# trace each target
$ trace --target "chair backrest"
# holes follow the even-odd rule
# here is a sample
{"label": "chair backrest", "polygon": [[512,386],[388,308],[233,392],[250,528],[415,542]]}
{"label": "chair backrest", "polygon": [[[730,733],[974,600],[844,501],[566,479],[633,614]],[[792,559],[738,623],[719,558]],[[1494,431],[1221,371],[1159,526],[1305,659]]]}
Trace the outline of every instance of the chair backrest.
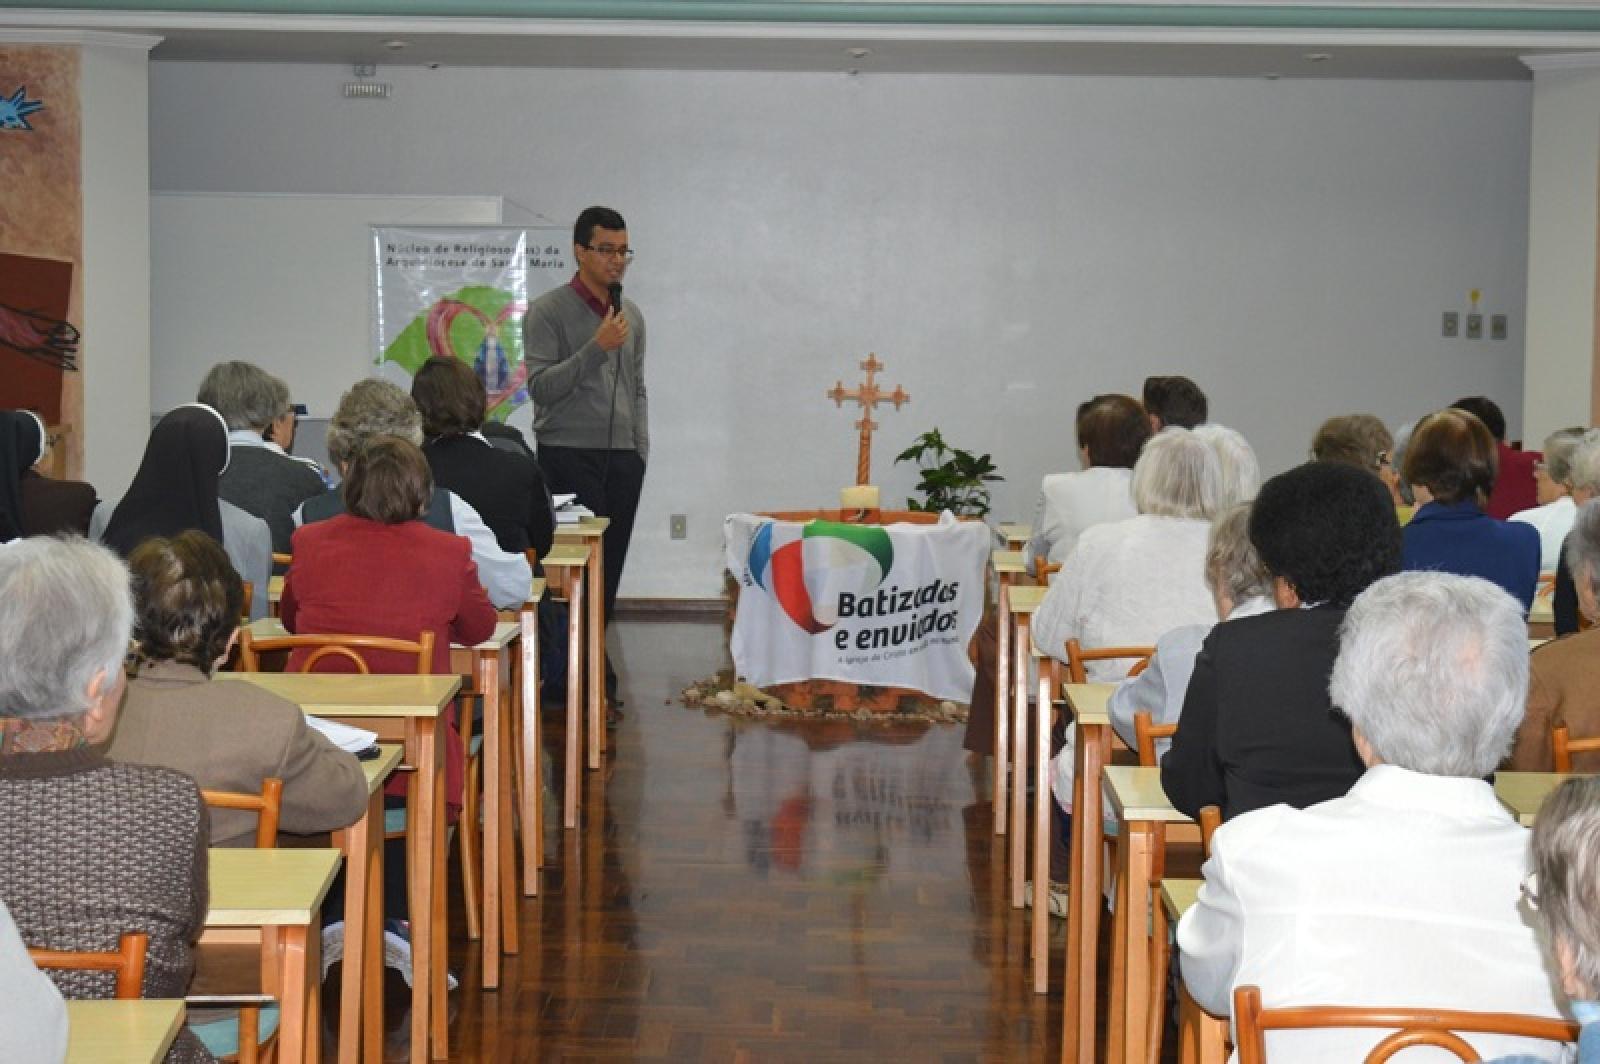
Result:
{"label": "chair backrest", "polygon": [[288,553],[272,552],[271,559],[274,566],[281,566],[286,568],[290,566],[292,562],[292,554]]}
{"label": "chair backrest", "polygon": [[1130,659],[1134,662],[1126,674],[1131,677],[1136,676],[1146,668],[1155,650],[1154,646],[1129,646],[1083,649],[1076,638],[1066,640],[1066,649],[1070,683],[1087,683],[1085,663],[1095,661],[1125,659]]}
{"label": "chair backrest", "polygon": [[29,948],[28,952],[35,965],[42,969],[64,969],[114,972],[116,979],[115,998],[124,1000],[141,998],[148,937],[145,932],[126,932],[120,936],[118,949],[113,952],[95,952],[67,951]]}
{"label": "chair backrest", "polygon": [[1562,1020],[1521,1014],[1477,1012],[1423,1008],[1312,1006],[1263,1009],[1259,987],[1247,984],[1234,990],[1234,1011],[1238,1064],[1265,1064],[1265,1032],[1269,1030],[1345,1028],[1368,1028],[1390,1030],[1363,1059],[1368,1064],[1382,1064],[1404,1049],[1420,1045],[1434,1046],[1451,1052],[1465,1062],[1481,1061],[1481,1057],[1457,1032],[1500,1034],[1563,1042],[1577,1039],[1578,1025]]}
{"label": "chair backrest", "polygon": [[1569,773],[1573,771],[1571,754],[1600,751],[1600,737],[1595,737],[1576,739],[1571,738],[1568,727],[1563,723],[1557,723],[1551,727],[1551,741],[1554,771],[1560,773]]}
{"label": "chair backrest", "polygon": [[253,600],[254,582],[247,580],[242,580],[242,591],[243,595],[241,611],[241,622],[244,626],[249,624]]}
{"label": "chair backrest", "polygon": [[359,650],[377,650],[416,655],[416,674],[425,676],[432,671],[432,657],[435,637],[432,631],[423,631],[416,641],[376,636],[336,634],[308,634],[257,638],[246,628],[241,631],[239,650],[239,670],[247,672],[261,671],[260,654],[305,648],[316,648],[301,664],[300,672],[313,672],[317,663],[327,657],[339,657],[352,661],[357,672],[364,674],[371,672]]}
{"label": "chair backrest", "polygon": [[256,812],[258,818],[255,847],[260,848],[275,848],[281,810],[283,783],[282,778],[270,777],[263,779],[261,792],[257,794],[205,789],[201,790],[202,799],[208,807]]}
{"label": "chair backrest", "polygon": [[1134,718],[1136,737],[1136,748],[1140,765],[1146,767],[1155,767],[1159,764],[1156,758],[1155,744],[1158,739],[1169,739],[1176,733],[1177,723],[1155,724],[1147,711],[1140,710],[1135,713]]}
{"label": "chair backrest", "polygon": [[1205,858],[1210,856],[1212,838],[1215,832],[1222,822],[1220,806],[1208,805],[1200,809],[1196,818],[1200,829],[1202,853]]}
{"label": "chair backrest", "polygon": [[1052,577],[1062,569],[1063,563],[1057,562],[1053,563],[1037,559],[1035,566],[1035,581],[1038,586],[1048,586]]}

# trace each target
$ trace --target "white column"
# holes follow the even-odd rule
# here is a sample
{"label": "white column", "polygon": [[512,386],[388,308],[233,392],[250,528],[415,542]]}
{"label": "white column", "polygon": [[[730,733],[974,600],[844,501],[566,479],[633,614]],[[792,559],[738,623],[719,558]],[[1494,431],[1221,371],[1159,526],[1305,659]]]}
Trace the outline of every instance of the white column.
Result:
{"label": "white column", "polygon": [[1549,432],[1568,425],[1593,425],[1600,421],[1596,390],[1597,257],[1600,253],[1600,53],[1524,58],[1535,74],[1530,169],[1529,250],[1523,423],[1526,445],[1535,449]]}
{"label": "white column", "polygon": [[80,96],[82,112],[83,299],[84,475],[104,500],[119,500],[136,471],[150,427],[150,271],[148,121],[148,53],[159,37],[84,33],[81,38]]}

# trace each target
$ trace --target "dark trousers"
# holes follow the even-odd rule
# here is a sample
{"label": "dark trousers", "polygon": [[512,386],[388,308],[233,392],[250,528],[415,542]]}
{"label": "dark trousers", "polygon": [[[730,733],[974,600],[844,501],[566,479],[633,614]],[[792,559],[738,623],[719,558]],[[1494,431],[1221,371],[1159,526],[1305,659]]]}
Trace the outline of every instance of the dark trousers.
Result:
{"label": "dark trousers", "polygon": [[[635,450],[570,448],[540,444],[537,456],[547,485],[552,493],[575,493],[579,502],[597,514],[611,519],[603,541],[605,559],[603,615],[608,625],[611,619],[630,541],[645,474],[645,463]],[[608,693],[614,689],[615,680],[608,659],[606,667]]]}

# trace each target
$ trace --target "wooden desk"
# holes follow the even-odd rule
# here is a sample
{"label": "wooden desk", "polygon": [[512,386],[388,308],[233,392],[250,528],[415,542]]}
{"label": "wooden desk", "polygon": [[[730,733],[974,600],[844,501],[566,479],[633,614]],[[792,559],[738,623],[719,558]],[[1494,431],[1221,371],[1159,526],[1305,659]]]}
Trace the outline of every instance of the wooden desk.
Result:
{"label": "wooden desk", "polygon": [[1007,828],[1008,779],[1010,752],[1008,717],[1013,653],[1009,597],[1006,590],[1025,572],[1022,553],[1014,551],[994,551],[991,556],[991,565],[998,578],[997,655],[994,752],[992,796],[995,834],[1005,835]]}
{"label": "wooden desk", "polygon": [[[513,620],[500,620],[489,638],[475,645],[451,644],[451,670],[471,683],[471,692],[483,697],[483,840],[480,856],[485,940],[482,952],[484,988],[498,988],[503,935],[505,952],[515,954],[519,949],[515,906],[502,904],[502,899],[515,893],[515,843],[512,826],[509,723],[501,695],[510,692],[511,646],[521,638],[523,623]],[[255,638],[278,638],[289,634],[277,617],[264,617],[247,626]]]}
{"label": "wooden desk", "polygon": [[1157,903],[1152,886],[1153,864],[1164,844],[1165,825],[1192,822],[1191,818],[1173,808],[1161,785],[1159,767],[1107,766],[1103,770],[1104,792],[1120,828],[1111,971],[1111,1021],[1108,1031],[1108,1059],[1146,1060],[1149,998],[1151,977],[1149,949],[1151,908]]}
{"label": "wooden desk", "polygon": [[[1097,955],[1099,918],[1103,900],[1101,895],[1102,789],[1099,785],[1101,770],[1109,756],[1111,730],[1106,706],[1116,685],[1106,683],[1068,684],[1062,686],[1063,695],[1074,713],[1073,725],[1075,742],[1068,932],[1065,960],[1063,1019],[1063,1061],[1094,1061],[1095,1057]],[[1048,831],[1048,806],[1043,806],[1042,830],[1036,810],[1036,830]]]}
{"label": "wooden desk", "polygon": [[1023,908],[1026,874],[1027,833],[1026,828],[1026,760],[1028,756],[1029,728],[1027,713],[1031,664],[1039,657],[1033,650],[1030,631],[1031,618],[1047,589],[1030,584],[1012,584],[1002,587],[1012,631],[1009,640],[1012,656],[1009,691],[1000,693],[1000,702],[1010,719],[1011,743],[1010,798],[1010,867],[1012,908]]}
{"label": "wooden desk", "polygon": [[[563,826],[568,829],[576,828],[580,790],[578,786],[580,773],[579,755],[584,724],[579,715],[582,698],[583,618],[586,590],[584,569],[593,568],[591,548],[585,545],[561,544],[553,547],[541,562],[549,579],[554,580],[569,604],[565,771],[563,805]],[[598,687],[592,682],[594,669],[591,661],[587,709],[592,768],[598,769],[598,748],[592,732],[605,729],[600,710],[600,697],[603,692],[603,679]],[[590,601],[590,611],[600,607]]]}
{"label": "wooden desk", "polygon": [[[509,724],[507,700],[511,687],[511,646],[521,638],[521,621],[499,621],[489,639],[471,646],[451,644],[451,671],[470,679],[483,702],[483,828],[481,852],[482,932],[482,984],[485,989],[499,988],[501,952],[518,953],[517,906],[503,900],[515,896],[515,851],[512,824]],[[476,830],[476,825],[459,823],[457,831]]]}
{"label": "wooden desk", "polygon": [[1004,540],[1008,551],[1021,551],[1032,537],[1032,529],[1028,524],[1020,523],[1001,523],[998,527],[999,533]]}
{"label": "wooden desk", "polygon": [[276,997],[280,1005],[278,1057],[286,1064],[318,1060],[320,1053],[319,1001],[320,997],[320,907],[341,863],[338,851],[329,849],[226,849],[209,850],[209,908],[203,925],[208,929],[233,928],[258,929],[262,938],[262,992]]}
{"label": "wooden desk", "polygon": [[1561,783],[1570,778],[1579,778],[1581,774],[1544,773],[1502,771],[1495,774],[1494,787],[1497,797],[1516,817],[1519,823],[1527,827],[1533,826],[1538,812],[1547,798]]}
{"label": "wooden desk", "polygon": [[414,979],[412,1017],[412,1060],[427,1060],[430,1041],[435,1060],[447,1055],[445,907],[447,874],[444,799],[444,743],[439,727],[445,711],[461,686],[459,675],[373,675],[318,673],[217,673],[217,680],[254,683],[299,705],[303,711],[377,731],[381,739],[404,741],[406,761],[417,771],[408,795],[408,870],[414,970],[427,976]]}
{"label": "wooden desk", "polygon": [[404,750],[400,744],[381,744],[378,757],[360,762],[367,783],[368,801],[364,814],[352,827],[331,834],[344,857],[346,870],[345,893],[345,935],[342,982],[340,989],[340,1060],[381,1062],[383,1049],[382,938],[382,901],[384,825],[383,787],[400,763]]}
{"label": "wooden desk", "polygon": [[536,897],[539,886],[539,870],[544,864],[541,695],[542,671],[539,655],[538,607],[546,591],[545,578],[534,578],[528,601],[515,613],[520,629],[520,654],[512,715],[512,728],[516,734],[514,767],[520,804],[523,857],[523,894]]}
{"label": "wooden desk", "polygon": [[185,1003],[180,999],[146,999],[140,1000],[67,1000],[68,1042],[65,1064],[160,1064],[185,1020]]}
{"label": "wooden desk", "polygon": [[[1223,1064],[1227,1057],[1230,1026],[1228,1017],[1215,1017],[1201,1009],[1188,994],[1180,977],[1177,981],[1180,991],[1179,1028],[1179,1059],[1197,1064]],[[1203,879],[1162,879],[1160,900],[1171,926],[1175,928],[1182,917],[1196,902]]]}
{"label": "wooden desk", "polygon": [[608,707],[604,685],[606,654],[605,576],[604,535],[612,522],[609,517],[582,517],[576,525],[556,525],[554,543],[589,547],[591,551],[587,580],[587,597],[590,605],[586,628],[590,722],[589,769],[597,770],[608,739],[604,720]]}
{"label": "wooden desk", "polygon": [[1554,637],[1553,593],[1535,595],[1528,616],[1529,634],[1531,638],[1549,639]]}

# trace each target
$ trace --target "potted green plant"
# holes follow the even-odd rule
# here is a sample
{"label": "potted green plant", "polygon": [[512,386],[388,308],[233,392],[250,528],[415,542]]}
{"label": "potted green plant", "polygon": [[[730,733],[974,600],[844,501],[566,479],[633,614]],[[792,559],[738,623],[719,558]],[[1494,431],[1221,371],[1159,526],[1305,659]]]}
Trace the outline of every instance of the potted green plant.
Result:
{"label": "potted green plant", "polygon": [[989,453],[975,455],[969,451],[949,446],[935,427],[918,437],[911,446],[897,456],[894,463],[915,462],[920,472],[920,480],[915,489],[923,494],[921,499],[907,498],[907,509],[928,512],[948,510],[959,516],[985,517],[990,511],[989,483],[1004,480],[997,474]]}

